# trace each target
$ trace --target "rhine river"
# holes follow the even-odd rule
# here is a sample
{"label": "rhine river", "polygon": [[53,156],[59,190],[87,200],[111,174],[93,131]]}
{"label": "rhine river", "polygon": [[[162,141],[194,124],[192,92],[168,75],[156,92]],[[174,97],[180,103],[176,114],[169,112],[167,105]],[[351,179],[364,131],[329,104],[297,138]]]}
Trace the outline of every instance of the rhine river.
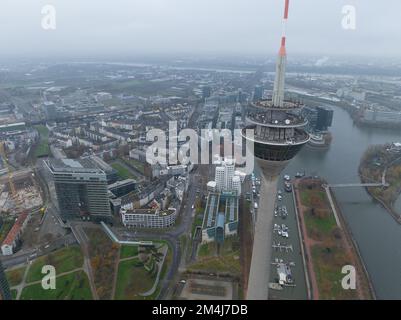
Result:
{"label": "rhine river", "polygon": [[[343,188],[333,189],[343,214],[358,245],[371,279],[378,299],[401,299],[401,226],[391,216],[388,212],[371,198],[364,188]],[[289,173],[293,177],[297,171],[305,170],[307,175],[319,175],[330,183],[351,183],[360,182],[358,174],[358,168],[361,157],[367,148],[373,144],[381,144],[389,142],[401,141],[401,131],[389,131],[384,129],[356,127],[349,114],[341,108],[333,106],[334,112],[333,125],[330,130],[333,136],[333,140],[329,150],[325,151],[309,149],[305,147],[283,173]]]}

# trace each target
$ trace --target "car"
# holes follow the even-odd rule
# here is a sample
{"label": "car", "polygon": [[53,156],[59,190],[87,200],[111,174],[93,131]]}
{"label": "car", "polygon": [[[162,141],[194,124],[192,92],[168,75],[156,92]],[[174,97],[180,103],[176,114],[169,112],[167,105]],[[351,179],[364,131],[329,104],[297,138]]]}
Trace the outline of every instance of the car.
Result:
{"label": "car", "polygon": [[193,204],[191,208],[194,209],[194,205]]}
{"label": "car", "polygon": [[289,236],[288,232],[286,231],[282,231],[281,234],[284,238],[288,238]]}
{"label": "car", "polygon": [[282,200],[282,196],[280,195],[278,195],[278,200],[281,201]]}
{"label": "car", "polygon": [[185,284],[186,282],[186,280],[182,279],[184,280],[180,280],[181,285],[182,284]]}
{"label": "car", "polygon": [[290,181],[291,179],[292,178],[288,175],[284,175],[284,180],[286,181]]}

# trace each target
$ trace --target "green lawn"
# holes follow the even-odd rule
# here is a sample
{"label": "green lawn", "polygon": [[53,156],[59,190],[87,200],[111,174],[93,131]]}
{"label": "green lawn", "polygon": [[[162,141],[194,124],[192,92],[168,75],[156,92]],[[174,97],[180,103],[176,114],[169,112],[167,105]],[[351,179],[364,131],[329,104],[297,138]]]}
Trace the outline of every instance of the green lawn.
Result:
{"label": "green lawn", "polygon": [[206,243],[205,244],[201,244],[199,248],[198,255],[198,256],[203,257],[201,256],[206,256],[210,255],[211,251],[211,245]]}
{"label": "green lawn", "polygon": [[83,271],[79,271],[57,278],[56,281],[56,290],[43,290],[41,283],[25,287],[22,292],[21,296],[21,300],[92,300],[92,296],[87,275]]}
{"label": "green lawn", "polygon": [[357,299],[357,292],[354,290],[345,290],[342,288],[341,281],[345,275],[341,273],[342,268],[344,265],[351,264],[345,252],[341,248],[333,247],[327,248],[321,245],[314,245],[312,248],[312,255],[313,263],[319,289],[319,298],[324,300],[333,299],[343,300],[344,299]]}
{"label": "green lawn", "polygon": [[125,167],[119,163],[117,162],[115,162],[111,164],[112,168],[113,168],[117,171],[120,178],[124,180],[127,179],[135,179],[136,177]]}
{"label": "green lawn", "polygon": [[335,218],[333,214],[329,213],[326,216],[322,217],[313,217],[309,211],[305,216],[305,222],[308,234],[311,237],[313,237],[313,234],[320,234],[325,235],[330,234],[331,231],[337,226]]}
{"label": "green lawn", "polygon": [[189,270],[195,271],[200,270],[210,272],[228,272],[235,275],[239,275],[241,271],[240,260],[239,258],[240,254],[239,240],[238,236],[232,236],[226,238],[224,242],[220,247],[220,255],[218,256],[216,255],[217,251],[217,246],[215,242],[210,243],[206,244],[202,244],[199,249],[197,261],[189,266]]}
{"label": "green lawn", "polygon": [[313,201],[315,200],[316,203],[316,199],[317,197],[317,201],[323,203],[327,201],[326,198],[326,193],[323,191],[318,191],[315,189],[312,190],[304,189],[300,192],[301,200],[302,204],[306,206],[312,206],[314,205]]}
{"label": "green lawn", "polygon": [[144,164],[141,162],[134,159],[120,159],[124,162],[130,165],[135,168],[140,172],[143,174],[144,174]]}
{"label": "green lawn", "polygon": [[137,256],[138,254],[138,246],[134,245],[123,245],[121,248],[120,255],[120,259],[122,259]]}
{"label": "green lawn", "polygon": [[11,289],[12,300],[16,300],[17,298],[18,291],[14,289],[12,291]]}
{"label": "green lawn", "polygon": [[41,257],[35,260],[31,266],[27,276],[27,282],[34,282],[42,279],[44,275],[41,272],[43,265],[53,265],[56,270],[56,274],[60,274],[66,272],[82,267],[83,263],[83,256],[79,246],[70,246],[72,247],[65,248],[52,253],[46,256]]}
{"label": "green lawn", "polygon": [[39,133],[40,137],[39,143],[35,148],[34,152],[34,156],[39,158],[48,156],[50,153],[50,149],[48,141],[49,135],[49,131],[46,126],[42,125],[35,126],[35,128]]}
{"label": "green lawn", "polygon": [[195,233],[196,227],[202,227],[203,219],[203,210],[202,213],[198,214],[196,214],[195,218],[192,225],[192,237],[194,237]]}
{"label": "green lawn", "polygon": [[25,266],[20,268],[12,270],[6,272],[6,276],[9,283],[10,287],[16,286],[20,284],[22,282],[24,273],[26,269],[26,267]]}
{"label": "green lawn", "polygon": [[141,299],[140,294],[145,292],[151,289],[154,283],[155,279],[151,277],[144,267],[142,263],[137,259],[134,259],[126,261],[120,262],[118,270],[118,274],[116,291],[115,298],[117,300],[126,300]]}

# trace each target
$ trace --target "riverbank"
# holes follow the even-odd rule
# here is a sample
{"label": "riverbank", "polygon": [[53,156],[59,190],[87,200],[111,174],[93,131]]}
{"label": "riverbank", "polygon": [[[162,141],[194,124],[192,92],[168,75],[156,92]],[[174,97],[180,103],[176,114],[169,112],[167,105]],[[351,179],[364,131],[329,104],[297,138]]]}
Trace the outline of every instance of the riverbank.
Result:
{"label": "riverbank", "polygon": [[[361,258],[357,247],[349,231],[338,207],[332,208],[324,188],[322,187],[325,183],[322,179],[303,178],[294,182],[294,189],[299,217],[299,221],[302,233],[306,265],[310,282],[311,294],[313,300],[340,299],[374,299],[375,296],[365,267]],[[356,281],[357,285],[355,290],[346,290],[342,288],[341,281],[346,276],[342,272],[342,267],[346,265],[351,265],[355,267],[356,271]],[[338,214],[340,221],[336,219],[334,209]]]}
{"label": "riverbank", "polygon": [[373,145],[375,146],[370,146],[361,159],[358,172],[360,178],[363,183],[371,183],[372,181],[379,181],[388,183],[388,187],[385,188],[381,187],[367,187],[366,189],[369,195],[383,206],[390,215],[394,218],[397,223],[401,224],[401,213],[396,210],[394,206],[396,200],[400,197],[401,191],[401,152],[395,152],[391,145]]}

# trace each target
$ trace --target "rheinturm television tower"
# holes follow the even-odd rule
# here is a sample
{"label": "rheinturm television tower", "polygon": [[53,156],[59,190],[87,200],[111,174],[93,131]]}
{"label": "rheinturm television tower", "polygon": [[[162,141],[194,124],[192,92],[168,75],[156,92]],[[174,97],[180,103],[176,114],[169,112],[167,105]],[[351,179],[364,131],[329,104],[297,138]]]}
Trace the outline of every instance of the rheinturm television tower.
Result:
{"label": "rheinturm television tower", "polygon": [[255,102],[250,105],[247,115],[247,127],[243,130],[254,129],[253,146],[253,154],[262,173],[261,197],[255,225],[252,257],[247,292],[247,299],[254,300],[264,300],[268,298],[268,289],[270,274],[272,242],[272,224],[277,193],[277,184],[279,175],[289,162],[311,138],[303,128],[308,123],[300,116],[300,112],[303,107],[300,102],[285,99],[286,44],[286,35],[285,30],[289,12],[289,0],[285,0],[285,5],[281,43],[277,61],[275,78],[272,98]]}

